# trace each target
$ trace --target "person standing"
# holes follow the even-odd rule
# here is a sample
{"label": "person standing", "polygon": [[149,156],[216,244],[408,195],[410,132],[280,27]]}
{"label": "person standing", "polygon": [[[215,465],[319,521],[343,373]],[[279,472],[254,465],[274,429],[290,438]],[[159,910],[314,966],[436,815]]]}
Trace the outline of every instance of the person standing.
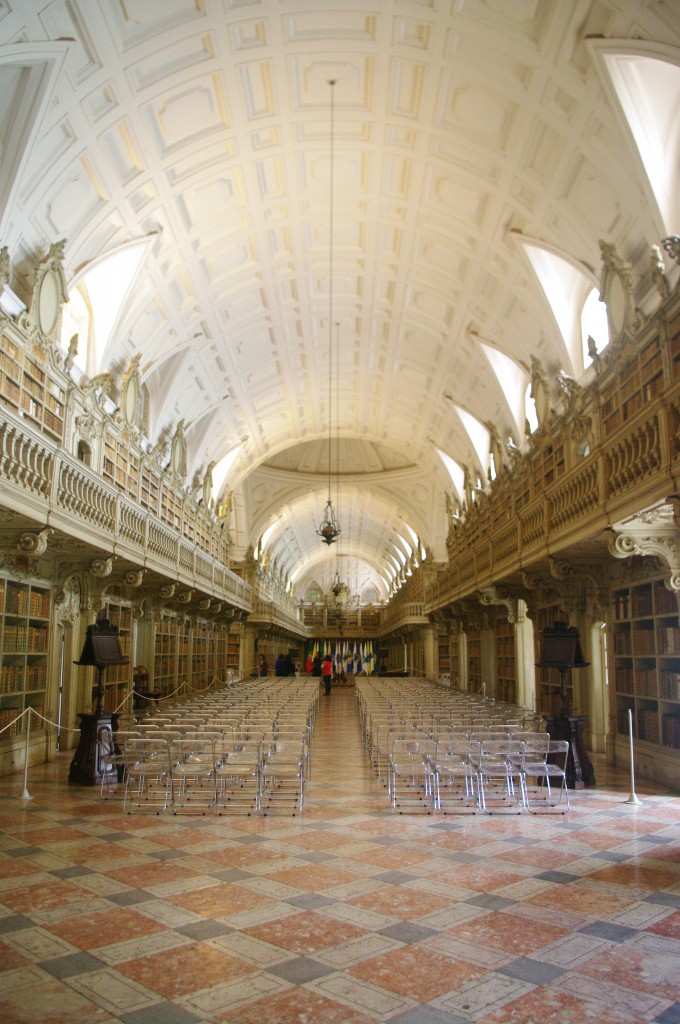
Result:
{"label": "person standing", "polygon": [[322,673],[325,690],[325,695],[331,695],[331,685],[333,668],[331,655],[327,654],[324,659],[322,666]]}
{"label": "person standing", "polygon": [[258,675],[265,678],[268,674],[268,664],[264,655],[261,653],[259,660]]}

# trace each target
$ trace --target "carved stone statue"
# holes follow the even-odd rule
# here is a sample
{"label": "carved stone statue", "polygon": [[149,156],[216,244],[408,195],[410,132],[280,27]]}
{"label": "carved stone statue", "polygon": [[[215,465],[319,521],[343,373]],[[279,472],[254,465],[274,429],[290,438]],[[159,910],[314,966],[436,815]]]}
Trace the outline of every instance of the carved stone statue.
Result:
{"label": "carved stone statue", "polygon": [[3,289],[9,282],[10,276],[10,261],[8,248],[5,246],[0,249],[0,293]]}
{"label": "carved stone statue", "polygon": [[575,412],[583,396],[583,388],[574,380],[564,372],[560,372],[557,377],[557,381],[559,389],[565,401],[565,414],[570,415]]}
{"label": "carved stone statue", "polygon": [[670,287],[666,277],[665,266],[660,247],[656,245],[652,245],[650,255],[650,267],[652,280],[662,300],[665,301],[668,297],[670,293]]}
{"label": "carved stone statue", "polygon": [[215,465],[215,461],[210,461],[203,479],[202,488],[202,501],[204,508],[208,509],[214,505],[212,493],[213,484],[212,473]]}
{"label": "carved stone statue", "polygon": [[68,351],[64,361],[64,369],[66,373],[69,373],[73,365],[78,352],[78,343],[79,337],[77,333],[71,337],[69,342]]}
{"label": "carved stone statue", "polygon": [[489,452],[493,460],[493,464],[496,477],[498,477],[506,467],[505,456],[505,449],[495,426],[491,421],[486,421],[484,425],[487,429],[489,433]]}
{"label": "carved stone statue", "polygon": [[549,422],[551,414],[550,403],[550,394],[548,380],[539,359],[533,355],[531,357],[531,389],[530,394],[534,402],[535,406],[539,429],[545,426]]}
{"label": "carved stone statue", "polygon": [[171,441],[170,458],[170,468],[173,473],[182,478],[185,478],[187,473],[186,456],[186,441],[184,431],[184,426],[185,422],[182,418],[178,423],[174,434]]}

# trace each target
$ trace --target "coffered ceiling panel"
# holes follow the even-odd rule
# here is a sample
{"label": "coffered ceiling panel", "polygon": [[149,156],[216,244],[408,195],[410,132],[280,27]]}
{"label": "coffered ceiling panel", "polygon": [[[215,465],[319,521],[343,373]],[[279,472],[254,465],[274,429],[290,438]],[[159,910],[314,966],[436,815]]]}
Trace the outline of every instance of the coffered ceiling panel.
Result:
{"label": "coffered ceiling panel", "polygon": [[[354,582],[371,580],[386,597],[392,548],[411,528],[434,561],[445,556],[447,498],[456,495],[437,450],[482,475],[485,470],[456,408],[519,442],[517,419],[481,346],[487,344],[514,360],[520,380],[534,354],[552,375],[565,367],[565,347],[549,305],[521,251],[523,237],[562,255],[598,283],[601,237],[644,271],[658,221],[642,168],[593,59],[588,37],[680,44],[680,14],[674,0],[378,0],[374,3],[298,0],[4,0],[0,22],[0,134],[4,165],[21,171],[13,189],[0,188],[2,236],[17,269],[12,285],[22,297],[30,294],[29,269],[56,239],[66,237],[66,269],[70,282],[110,250],[148,236],[154,244],[131,288],[99,368],[121,372],[138,352],[149,400],[149,442],[167,439],[184,419],[190,459],[188,484],[239,447],[217,500],[230,496],[235,558],[270,534],[269,561],[303,593],[307,580],[327,587],[338,564]],[[339,545],[328,548],[317,535],[328,494],[329,467],[342,530]]]}

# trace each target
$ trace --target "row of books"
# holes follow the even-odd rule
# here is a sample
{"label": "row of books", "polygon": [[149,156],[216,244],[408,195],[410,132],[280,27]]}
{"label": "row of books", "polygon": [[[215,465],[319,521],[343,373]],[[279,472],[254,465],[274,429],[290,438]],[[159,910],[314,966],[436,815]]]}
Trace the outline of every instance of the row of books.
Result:
{"label": "row of books", "polygon": [[47,628],[22,625],[13,625],[5,622],[0,645],[1,650],[11,653],[18,652],[43,653],[47,651],[48,632]]}

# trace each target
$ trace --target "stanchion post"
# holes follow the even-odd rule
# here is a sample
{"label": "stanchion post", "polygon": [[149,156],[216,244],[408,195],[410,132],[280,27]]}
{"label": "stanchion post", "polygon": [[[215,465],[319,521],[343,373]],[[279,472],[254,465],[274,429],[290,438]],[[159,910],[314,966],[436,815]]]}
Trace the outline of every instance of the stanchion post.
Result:
{"label": "stanchion post", "polygon": [[626,803],[633,805],[637,805],[641,803],[635,793],[634,768],[634,755],[633,732],[633,714],[632,709],[628,708],[629,728],[630,760],[630,767],[631,789],[630,795]]}
{"label": "stanchion post", "polygon": [[29,793],[27,785],[28,779],[29,750],[30,736],[31,716],[32,708],[29,707],[26,712],[27,716],[26,738],[25,749],[24,784],[23,791],[20,798],[25,801],[30,801],[32,798]]}

